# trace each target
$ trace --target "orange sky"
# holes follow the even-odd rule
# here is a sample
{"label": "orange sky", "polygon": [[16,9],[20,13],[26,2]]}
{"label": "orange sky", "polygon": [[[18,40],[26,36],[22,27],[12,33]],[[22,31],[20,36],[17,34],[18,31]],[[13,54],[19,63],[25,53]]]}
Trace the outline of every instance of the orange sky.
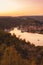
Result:
{"label": "orange sky", "polygon": [[0,0],[0,16],[19,16],[30,15],[28,16],[33,15],[43,15],[43,0]]}

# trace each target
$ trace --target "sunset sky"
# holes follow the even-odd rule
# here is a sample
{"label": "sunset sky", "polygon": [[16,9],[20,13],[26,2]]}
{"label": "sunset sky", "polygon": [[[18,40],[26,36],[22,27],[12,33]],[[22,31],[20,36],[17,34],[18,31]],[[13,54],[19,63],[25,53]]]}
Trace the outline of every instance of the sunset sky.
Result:
{"label": "sunset sky", "polygon": [[33,15],[43,15],[43,0],[0,0],[0,16],[23,16],[30,15],[28,16]]}

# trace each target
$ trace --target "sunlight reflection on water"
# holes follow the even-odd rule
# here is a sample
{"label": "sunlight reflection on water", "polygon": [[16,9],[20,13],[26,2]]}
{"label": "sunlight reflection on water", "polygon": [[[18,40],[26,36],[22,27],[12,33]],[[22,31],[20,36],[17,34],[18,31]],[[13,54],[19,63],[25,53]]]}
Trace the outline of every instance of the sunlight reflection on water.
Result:
{"label": "sunlight reflection on water", "polygon": [[13,28],[15,29],[10,31],[11,35],[15,34],[17,38],[18,37],[21,39],[25,39],[27,43],[27,41],[28,41],[36,45],[36,46],[40,45],[38,46],[43,46],[43,34],[32,33],[24,32],[20,32],[22,31],[17,29],[17,28]]}

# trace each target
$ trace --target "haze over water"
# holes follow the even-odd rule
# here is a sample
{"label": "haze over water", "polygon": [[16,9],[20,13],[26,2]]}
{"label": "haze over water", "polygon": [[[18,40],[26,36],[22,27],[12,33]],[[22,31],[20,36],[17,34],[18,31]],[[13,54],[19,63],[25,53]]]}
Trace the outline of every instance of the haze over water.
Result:
{"label": "haze over water", "polygon": [[32,43],[30,44],[35,44],[37,46],[43,46],[43,34],[31,33],[25,32],[21,32],[21,30],[19,30],[16,28],[14,28],[14,29],[10,31],[11,35],[15,34],[16,36],[17,37],[18,37],[23,40],[24,39],[25,39],[27,43],[28,41]]}

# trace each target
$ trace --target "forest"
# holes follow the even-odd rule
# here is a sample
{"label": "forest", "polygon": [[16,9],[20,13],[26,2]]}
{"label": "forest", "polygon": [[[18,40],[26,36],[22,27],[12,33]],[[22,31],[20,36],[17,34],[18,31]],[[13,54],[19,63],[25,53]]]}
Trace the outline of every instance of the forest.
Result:
{"label": "forest", "polygon": [[0,29],[4,29],[2,30],[9,29],[7,30],[14,28],[14,27],[18,27],[19,29],[25,31],[23,32],[27,32],[38,33],[43,34],[43,21],[36,20],[28,16],[15,17],[9,17],[11,16],[7,17],[8,16],[4,17],[0,17]]}
{"label": "forest", "polygon": [[17,38],[15,34],[12,36],[10,33],[6,32],[5,31],[0,29],[0,65],[43,65],[43,46],[34,46],[36,45],[29,43],[31,42],[25,42],[25,38],[24,40],[22,40],[18,38]]}

